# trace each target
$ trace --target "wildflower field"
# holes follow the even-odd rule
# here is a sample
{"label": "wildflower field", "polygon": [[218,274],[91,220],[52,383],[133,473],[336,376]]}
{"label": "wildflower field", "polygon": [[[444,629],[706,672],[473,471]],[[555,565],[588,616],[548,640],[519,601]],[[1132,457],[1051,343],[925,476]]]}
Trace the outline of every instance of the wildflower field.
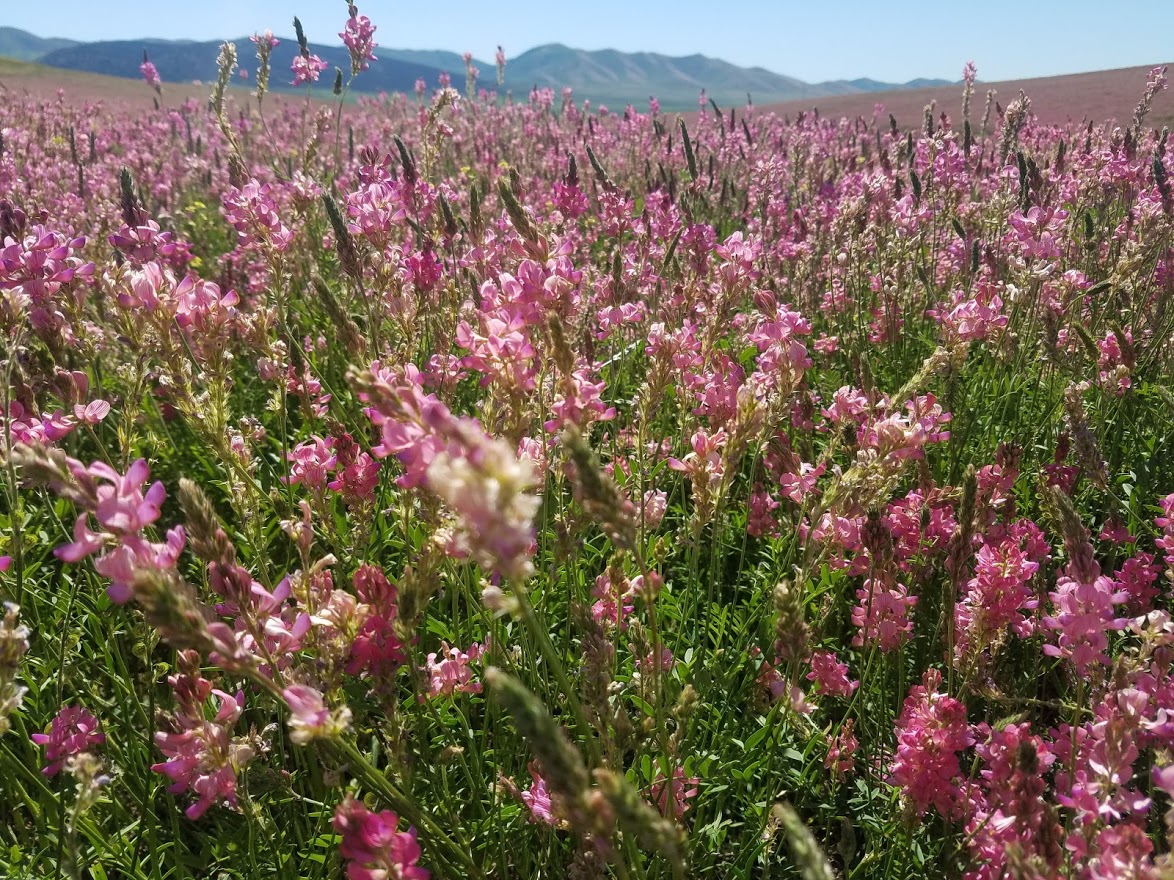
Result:
{"label": "wildflower field", "polygon": [[[353,8],[343,31],[353,68],[334,75],[304,49],[291,70],[268,70],[271,35],[258,35],[253,93],[239,86],[230,44],[208,103],[173,103],[149,60],[142,67],[156,110],[3,95],[0,119],[0,876],[7,878],[399,878],[1174,878],[1174,619],[1174,206],[1166,132],[1146,124],[1166,71],[1139,82],[1135,118],[1060,128],[1037,124],[1027,96],[983,96],[968,65],[957,108],[928,108],[924,119],[793,117],[705,104],[686,118],[648,108],[594,108],[566,93],[497,94],[470,68],[464,90],[421,81],[415,95],[343,100],[372,57],[374,27]],[[269,76],[313,88],[305,99],[266,95]]]}

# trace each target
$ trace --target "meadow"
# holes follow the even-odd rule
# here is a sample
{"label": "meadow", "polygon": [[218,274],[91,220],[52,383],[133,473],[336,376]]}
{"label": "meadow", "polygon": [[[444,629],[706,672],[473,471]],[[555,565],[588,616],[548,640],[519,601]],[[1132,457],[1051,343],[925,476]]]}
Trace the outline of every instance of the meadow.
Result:
{"label": "meadow", "polygon": [[[969,64],[954,108],[938,104],[919,119],[774,112],[706,103],[686,119],[649,106],[601,109],[548,90],[506,96],[470,67],[466,83],[420,83],[415,94],[346,99],[374,50],[374,27],[353,9],[343,31],[353,69],[332,75],[304,51],[292,71],[267,69],[271,36],[259,35],[247,94],[228,50],[209,99],[177,96],[143,63],[151,108],[7,92],[0,106],[0,600],[0,875],[12,878],[395,878],[1082,878],[1174,878],[1174,241],[1167,133],[1147,119],[1166,70],[1138,78],[1133,118],[1056,127],[1038,120],[1028,95],[985,97]],[[273,102],[267,77],[303,80],[312,95]]]}

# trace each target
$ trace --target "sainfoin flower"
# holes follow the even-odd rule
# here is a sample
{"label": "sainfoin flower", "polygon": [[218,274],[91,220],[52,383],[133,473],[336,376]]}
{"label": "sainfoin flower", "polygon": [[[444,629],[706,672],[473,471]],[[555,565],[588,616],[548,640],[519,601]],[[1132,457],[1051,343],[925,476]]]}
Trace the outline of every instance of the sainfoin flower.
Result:
{"label": "sainfoin flower", "polygon": [[406,469],[400,485],[423,485],[442,499],[459,515],[461,527],[449,549],[470,554],[482,566],[512,579],[524,579],[532,570],[533,519],[540,503],[534,492],[536,482],[533,468],[527,459],[519,459],[510,445],[487,434],[475,419],[455,417],[434,395],[422,393],[420,373],[411,366],[398,373],[374,363],[370,371],[359,376],[360,398],[372,404],[366,412],[382,432],[382,443],[373,450],[377,456],[396,455]]}
{"label": "sainfoin flower", "polygon": [[139,68],[142,75],[146,83],[152,88],[158,91],[161,87],[162,83],[161,78],[156,67],[147,57],[144,50],[144,59]]}
{"label": "sainfoin flower", "polygon": [[958,753],[974,743],[974,738],[967,723],[965,707],[957,699],[937,692],[942,675],[936,670],[928,670],[923,679],[923,683],[911,689],[896,724],[897,748],[888,782],[899,787],[918,815],[923,815],[932,805],[943,816],[949,819],[958,818],[963,808],[964,794],[959,784],[961,771]]}
{"label": "sainfoin flower", "polygon": [[47,776],[54,776],[62,769],[68,759],[106,741],[105,735],[99,731],[98,719],[85,708],[78,706],[69,706],[61,709],[52,721],[48,734],[38,733],[30,736],[34,743],[45,746],[46,765],[41,772]]}
{"label": "sainfoin flower", "polygon": [[92,487],[88,496],[93,504],[92,512],[100,531],[92,531],[88,525],[89,514],[83,512],[75,522],[73,542],[57,548],[53,554],[65,562],[74,563],[96,553],[95,568],[112,581],[107,594],[119,605],[130,600],[134,590],[134,577],[137,570],[167,570],[175,567],[186,540],[182,526],[169,530],[165,542],[155,544],[142,536],[141,531],[158,519],[165,494],[163,485],[156,481],[145,493],[141,490],[149,478],[149,468],[144,460],[139,459],[122,475],[103,462],[96,462],[87,468],[70,458],[66,461],[74,477],[85,487]]}
{"label": "sainfoin flower", "polygon": [[428,653],[426,671],[428,678],[428,697],[448,696],[458,692],[469,693],[480,693],[482,689],[481,683],[473,679],[473,671],[469,665],[480,659],[484,651],[480,644],[474,642],[466,652],[442,642],[442,651]]}
{"label": "sainfoin flower", "polygon": [[297,54],[291,63],[291,69],[294,75],[292,85],[297,86],[317,82],[321,72],[327,68],[329,64],[316,55],[307,55]]}
{"label": "sainfoin flower", "polygon": [[[27,690],[25,686],[17,684],[17,677],[22,659],[29,649],[29,628],[19,623],[19,609],[15,604],[5,602],[0,607],[3,612],[0,622],[0,736],[9,729],[11,714],[21,708]],[[4,569],[4,560],[11,557],[0,557],[0,570]]]}
{"label": "sainfoin flower", "polygon": [[[233,736],[232,731],[243,710],[244,696],[239,692],[234,696],[215,688],[199,671],[199,656],[193,651],[180,652],[178,673],[167,678],[177,703],[171,729],[155,733],[155,744],[169,760],[152,765],[152,770],[168,777],[172,782],[169,791],[175,794],[189,792],[197,798],[185,811],[189,819],[198,819],[214,804],[222,799],[235,808],[237,775],[257,752],[256,744],[247,739]],[[213,715],[210,721],[204,712],[209,706]]]}
{"label": "sainfoin flower", "polygon": [[78,404],[74,407],[75,418],[81,423],[89,425],[96,425],[106,418],[112,408],[106,400],[96,399],[84,405]]}
{"label": "sainfoin flower", "polygon": [[418,864],[421,854],[414,827],[402,832],[397,830],[399,819],[397,814],[389,810],[373,813],[360,801],[349,797],[336,808],[333,822],[334,828],[342,837],[339,852],[347,862],[347,877],[351,880],[428,880],[430,873]]}
{"label": "sainfoin flower", "polygon": [[350,53],[352,75],[367,69],[370,61],[377,60],[373,51],[377,46],[373,38],[376,28],[366,15],[358,15],[352,4],[352,12],[346,23],[344,31],[339,34]]}
{"label": "sainfoin flower", "polygon": [[852,642],[856,646],[876,644],[882,651],[894,650],[907,640],[912,628],[909,612],[918,602],[918,597],[908,595],[906,587],[897,581],[887,585],[880,579],[869,578],[857,592],[858,604],[852,608],[851,618],[858,631]]}
{"label": "sainfoin flower", "polygon": [[806,678],[816,683],[820,693],[845,698],[850,696],[859,686],[861,682],[848,679],[848,666],[840,662],[833,652],[826,651],[815,651],[811,658],[811,669]]}
{"label": "sainfoin flower", "polygon": [[1079,673],[1084,673],[1092,663],[1109,664],[1107,633],[1124,628],[1125,620],[1115,616],[1114,607],[1126,601],[1130,596],[1123,590],[1118,590],[1112,579],[1100,574],[1098,569],[1095,577],[1073,577],[1073,567],[1069,566],[1068,573],[1057,578],[1055,591],[1049,594],[1054,606],[1053,614],[1044,618],[1044,623],[1059,634],[1056,643],[1043,645],[1043,652],[1050,656],[1068,658]]}
{"label": "sainfoin flower", "polygon": [[670,807],[670,796],[672,813],[677,821],[682,820],[699,791],[698,786],[700,779],[696,777],[686,777],[684,767],[676,766],[673,772],[671,782],[667,782],[663,774],[658,774],[651,787],[651,797],[663,816]]}
{"label": "sainfoin flower", "polygon": [[477,428],[463,431],[464,448],[444,451],[434,459],[428,470],[428,486],[462,517],[463,531],[461,537],[479,563],[512,579],[525,579],[533,569],[530,558],[533,541],[533,520],[541,503],[533,491],[535,484],[533,469],[527,461],[518,459],[507,443],[487,436]]}
{"label": "sainfoin flower", "polygon": [[825,768],[831,770],[838,780],[842,780],[854,769],[855,761],[855,753],[860,745],[853,732],[855,723],[853,718],[846,718],[840,730],[828,743],[828,750],[824,763]]}
{"label": "sainfoin flower", "polygon": [[308,685],[299,684],[288,687],[282,692],[290,711],[289,725],[291,741],[303,745],[317,739],[336,739],[350,726],[351,710],[345,706],[333,711],[327,707],[321,693]]}
{"label": "sainfoin flower", "polygon": [[532,821],[554,826],[559,825],[559,820],[554,811],[554,805],[545,780],[532,760],[527,768],[533,782],[530,788],[520,793],[521,799],[530,812]]}

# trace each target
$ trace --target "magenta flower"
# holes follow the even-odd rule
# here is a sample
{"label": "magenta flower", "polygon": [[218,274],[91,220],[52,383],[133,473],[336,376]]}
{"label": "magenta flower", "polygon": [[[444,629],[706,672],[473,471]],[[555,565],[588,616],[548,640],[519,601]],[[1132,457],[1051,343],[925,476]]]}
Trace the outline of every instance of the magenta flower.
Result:
{"label": "magenta flower", "polygon": [[90,402],[85,405],[78,404],[74,406],[74,416],[81,424],[95,425],[99,423],[109,414],[111,407],[107,401],[99,399]]}
{"label": "magenta flower", "polygon": [[32,734],[30,738],[34,743],[45,746],[46,765],[41,772],[47,776],[54,776],[64,767],[66,760],[106,741],[106,736],[98,730],[98,720],[91,712],[79,706],[70,706],[62,708],[52,721],[48,734]]}
{"label": "magenta flower", "polygon": [[162,81],[155,65],[146,57],[146,53],[144,51],[144,61],[139,65],[140,72],[148,86],[157,91],[161,90]]}
{"label": "magenta flower", "polygon": [[315,492],[319,492],[327,486],[329,472],[335,468],[337,460],[332,448],[332,440],[314,437],[297,446],[287,454],[287,460],[291,462],[290,475],[280,479],[291,485],[303,485]]}
{"label": "magenta flower", "polygon": [[335,478],[327,484],[327,488],[340,493],[350,504],[360,504],[371,499],[379,480],[380,464],[365,452],[360,451],[359,446],[347,433],[333,439],[333,448],[337,466]]}
{"label": "magenta flower", "polygon": [[352,12],[346,23],[344,30],[339,35],[348,49],[351,57],[352,75],[367,69],[370,61],[377,60],[373,50],[379,45],[374,42],[373,37],[376,27],[366,15],[357,15],[352,4]]}
{"label": "magenta flower", "polygon": [[912,628],[909,612],[918,602],[917,597],[908,595],[905,585],[897,582],[888,585],[878,580],[868,578],[856,593],[858,602],[851,612],[852,623],[859,629],[851,642],[855,647],[877,645],[883,652],[894,650],[907,640]]}
{"label": "magenta flower", "polygon": [[231,186],[221,200],[225,217],[239,232],[241,245],[246,246],[258,244],[269,245],[278,251],[285,251],[293,241],[293,233],[282,223],[274,197],[275,191],[270,184],[260,184],[252,178],[239,188]]}
{"label": "magenta flower", "polygon": [[347,862],[347,877],[351,880],[428,880],[431,873],[418,865],[421,853],[414,827],[403,833],[397,830],[399,820],[397,814],[388,810],[377,813],[370,812],[363,803],[349,796],[336,809],[333,824],[335,829],[342,837],[339,852]]}
{"label": "magenta flower", "polygon": [[297,54],[291,64],[291,69],[294,75],[292,85],[297,86],[317,82],[321,72],[327,68],[329,64],[316,55],[306,55]]}
{"label": "magenta flower", "polygon": [[473,643],[466,653],[442,641],[442,651],[429,653],[424,671],[428,678],[428,689],[427,696],[434,698],[459,693],[481,693],[483,684],[473,679],[473,671],[469,664],[479,661],[485,650],[479,643]]}
{"label": "magenta flower", "polygon": [[691,801],[697,796],[700,779],[696,777],[686,777],[684,768],[678,765],[674,769],[671,782],[667,782],[662,772],[658,773],[650,788],[650,795],[662,815],[667,815],[670,796],[672,813],[677,822],[681,821],[691,805]]}
{"label": "magenta flower", "polygon": [[554,805],[545,779],[539,771],[536,762],[531,761],[527,768],[532,780],[532,785],[526,790],[519,793],[520,798],[530,813],[530,821],[557,827],[561,822],[555,814]]}
{"label": "magenta flower", "polygon": [[898,786],[921,817],[933,805],[944,818],[957,819],[963,811],[965,800],[960,784],[961,770],[958,753],[975,743],[966,720],[966,709],[957,699],[936,692],[941,680],[940,672],[930,669],[924,676],[923,683],[911,689],[896,724],[897,752],[891,767],[890,783]]}
{"label": "magenta flower", "polygon": [[[75,522],[73,542],[56,548],[53,554],[64,562],[76,563],[96,552],[95,569],[112,581],[107,593],[113,601],[122,605],[132,597],[136,570],[173,570],[186,542],[185,532],[181,526],[168,531],[165,542],[153,543],[143,537],[140,532],[158,519],[165,494],[162,484],[156,481],[144,494],[142,488],[150,477],[146,461],[140,459],[133,463],[124,477],[103,462],[96,462],[88,468],[69,458],[67,464],[77,481],[92,492],[93,510],[80,514]],[[98,523],[99,531],[92,531],[87,524],[91,513]]]}
{"label": "magenta flower", "polygon": [[404,486],[424,486],[447,503],[459,515],[461,526],[448,544],[449,552],[458,557],[469,556],[487,569],[518,580],[530,575],[534,540],[533,519],[539,507],[533,468],[503,441],[488,435],[476,420],[455,417],[435,395],[422,393],[420,372],[410,365],[399,374],[373,363],[368,387],[360,392],[360,399],[371,404],[366,413],[381,430],[383,442],[372,451],[378,456],[396,455],[407,471],[397,482]]}
{"label": "magenta flower", "polygon": [[276,38],[270,30],[267,30],[262,33],[256,33],[249,38],[255,44],[266,49],[270,50],[278,45],[280,41]]}
{"label": "magenta flower", "polygon": [[848,674],[848,666],[838,660],[835,654],[829,651],[814,651],[811,657],[811,670],[806,677],[810,681],[815,682],[820,693],[843,698],[849,697],[860,685],[859,681],[850,680]]}
{"label": "magenta flower", "polygon": [[610,570],[596,577],[592,594],[597,600],[592,607],[592,614],[595,620],[609,628],[627,629],[626,617],[634,610],[633,600],[635,595],[633,585],[626,578],[613,581]]}
{"label": "magenta flower", "polygon": [[965,595],[956,608],[956,646],[960,655],[968,649],[982,650],[999,636],[1008,625],[1021,639],[1030,636],[1034,630],[1029,614],[1037,609],[1038,603],[1031,582],[1039,568],[1039,563],[1031,559],[1016,540],[1005,540],[996,544],[984,543],[975,557],[973,578],[968,582]]}
{"label": "magenta flower", "polygon": [[41,331],[61,333],[68,339],[72,333],[62,311],[61,296],[73,289],[75,283],[92,277],[95,273],[94,263],[81,261],[80,254],[86,243],[86,237],[73,238],[39,225],[28,226],[22,236],[0,235],[0,291],[11,292],[17,305],[27,311],[33,327]]}
{"label": "magenta flower", "polygon": [[854,770],[855,754],[860,744],[854,734],[854,718],[847,718],[843,723],[839,731],[828,743],[828,751],[824,761],[825,768],[831,770],[837,780],[841,781]]}
{"label": "magenta flower", "polygon": [[[213,687],[212,683],[199,674],[199,656],[190,650],[180,654],[180,672],[169,677],[168,681],[176,695],[177,706],[172,730],[156,732],[155,743],[169,760],[152,765],[152,770],[169,778],[173,782],[168,790],[175,795],[189,790],[198,799],[185,810],[188,819],[197,820],[215,803],[223,799],[233,807],[237,805],[235,791],[238,774],[257,752],[251,740],[232,737],[232,731],[243,710],[243,692],[233,696]],[[205,714],[206,705],[213,713],[210,721]]]}
{"label": "magenta flower", "polygon": [[1097,663],[1107,666],[1111,662],[1107,654],[1109,632],[1125,628],[1125,619],[1116,617],[1113,607],[1126,601],[1130,597],[1126,591],[1117,589],[1113,580],[1100,574],[1089,580],[1077,580],[1072,575],[1072,565],[1056,582],[1056,591],[1049,593],[1054,609],[1053,614],[1043,618],[1044,624],[1057,632],[1059,637],[1055,644],[1050,643],[1043,646],[1043,652],[1049,656],[1069,659],[1079,674],[1084,674],[1090,665]]}

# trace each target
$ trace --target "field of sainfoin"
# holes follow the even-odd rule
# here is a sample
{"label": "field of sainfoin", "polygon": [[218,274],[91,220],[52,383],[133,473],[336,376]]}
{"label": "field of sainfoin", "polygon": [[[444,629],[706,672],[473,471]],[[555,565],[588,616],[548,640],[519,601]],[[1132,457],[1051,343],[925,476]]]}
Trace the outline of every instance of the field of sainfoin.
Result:
{"label": "field of sainfoin", "polygon": [[[331,104],[330,78],[307,51],[291,71],[268,71],[262,34],[258,72],[318,84],[303,103],[227,90],[236,60],[226,52],[210,102],[173,104],[147,62],[156,111],[8,96],[0,104],[0,599],[0,874],[8,878],[597,878],[1160,878],[1174,876],[1174,602],[1174,205],[1166,134],[1145,125],[1164,70],[1139,83],[1135,118],[1062,130],[1036,124],[1027,95],[996,109],[967,83],[957,109],[918,120],[783,118],[710,106],[687,126],[652,107],[606,112],[547,91],[509,98],[477,85],[420,84],[416,95]],[[344,32],[359,77],[373,46],[371,24],[353,10]]]}

